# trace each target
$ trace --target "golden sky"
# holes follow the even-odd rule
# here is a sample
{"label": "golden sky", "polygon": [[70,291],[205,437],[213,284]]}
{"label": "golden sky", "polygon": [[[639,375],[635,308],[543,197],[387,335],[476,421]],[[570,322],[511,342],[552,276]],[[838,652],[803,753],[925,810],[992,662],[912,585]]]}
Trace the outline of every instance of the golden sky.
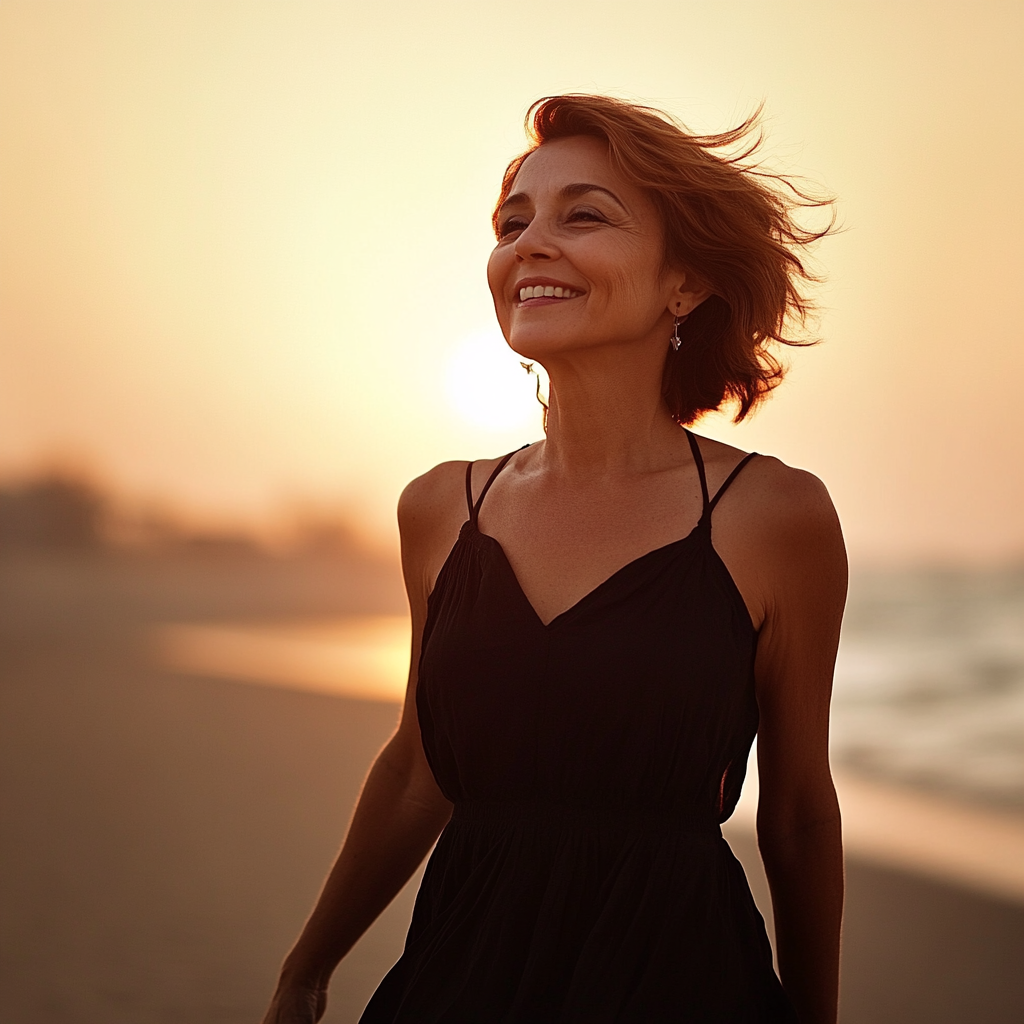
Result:
{"label": "golden sky", "polygon": [[855,559],[1002,558],[1024,555],[1024,373],[1022,137],[1024,5],[1017,2],[663,2],[343,2],[6,0],[0,8],[0,247],[0,473],[20,473],[45,460],[78,460],[130,495],[166,498],[196,515],[266,519],[288,502],[344,502],[377,538],[393,539],[393,506],[402,483],[440,460],[497,455],[539,435],[529,381],[496,339],[483,268],[491,243],[489,213],[505,164],[522,146],[522,116],[534,98],[562,91],[607,91],[664,106],[699,130],[724,130],[765,100],[773,163],[826,184],[838,195],[845,232],[821,246],[825,345],[793,354],[792,378],[749,426],[708,425],[707,432],[815,471],[832,489]]}

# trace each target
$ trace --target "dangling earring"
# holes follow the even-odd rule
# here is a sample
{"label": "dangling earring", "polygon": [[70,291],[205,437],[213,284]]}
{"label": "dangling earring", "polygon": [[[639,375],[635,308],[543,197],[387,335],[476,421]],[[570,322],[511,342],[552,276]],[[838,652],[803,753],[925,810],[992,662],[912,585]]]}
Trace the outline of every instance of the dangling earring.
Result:
{"label": "dangling earring", "polygon": [[689,314],[681,315],[675,315],[673,329],[670,339],[670,343],[674,352],[678,352],[682,344],[683,340],[680,333],[680,329],[687,319]]}
{"label": "dangling earring", "polygon": [[549,402],[544,396],[541,391],[541,379],[534,367],[534,362],[520,362],[521,367],[526,371],[528,375],[533,375],[536,379],[536,389],[535,396],[537,401],[542,407],[542,425],[546,433],[549,410]]}

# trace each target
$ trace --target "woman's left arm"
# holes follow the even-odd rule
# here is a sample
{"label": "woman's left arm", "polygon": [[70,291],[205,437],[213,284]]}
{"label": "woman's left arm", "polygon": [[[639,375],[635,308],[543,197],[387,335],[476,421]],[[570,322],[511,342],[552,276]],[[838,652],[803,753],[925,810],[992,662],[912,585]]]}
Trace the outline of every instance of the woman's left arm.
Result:
{"label": "woman's left arm", "polygon": [[760,720],[757,746],[760,793],[757,820],[758,841],[772,896],[780,979],[803,1024],[835,1024],[837,1016],[840,938],[844,885],[840,811],[828,763],[828,722],[833,673],[847,588],[847,560],[838,518],[824,486],[812,475],[779,465],[767,514],[756,530],[763,542],[758,561],[764,617],[758,640],[756,681]]}

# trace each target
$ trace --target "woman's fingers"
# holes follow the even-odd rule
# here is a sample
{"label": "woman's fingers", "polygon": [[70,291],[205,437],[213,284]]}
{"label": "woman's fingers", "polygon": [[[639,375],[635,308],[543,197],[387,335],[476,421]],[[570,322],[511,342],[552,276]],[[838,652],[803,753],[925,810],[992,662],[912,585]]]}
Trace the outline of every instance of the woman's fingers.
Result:
{"label": "woman's fingers", "polygon": [[323,1016],[326,1006],[326,992],[321,989],[288,989],[276,992],[269,1008],[261,1024],[316,1024]]}

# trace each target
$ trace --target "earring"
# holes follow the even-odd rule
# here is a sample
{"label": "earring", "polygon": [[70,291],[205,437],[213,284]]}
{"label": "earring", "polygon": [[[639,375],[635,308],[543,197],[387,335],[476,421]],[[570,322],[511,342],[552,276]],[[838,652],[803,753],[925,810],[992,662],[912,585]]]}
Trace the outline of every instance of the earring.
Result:
{"label": "earring", "polygon": [[670,343],[674,352],[678,352],[682,344],[683,340],[680,333],[681,328],[688,318],[688,314],[680,316],[675,316],[674,319],[673,331],[670,337]]}

